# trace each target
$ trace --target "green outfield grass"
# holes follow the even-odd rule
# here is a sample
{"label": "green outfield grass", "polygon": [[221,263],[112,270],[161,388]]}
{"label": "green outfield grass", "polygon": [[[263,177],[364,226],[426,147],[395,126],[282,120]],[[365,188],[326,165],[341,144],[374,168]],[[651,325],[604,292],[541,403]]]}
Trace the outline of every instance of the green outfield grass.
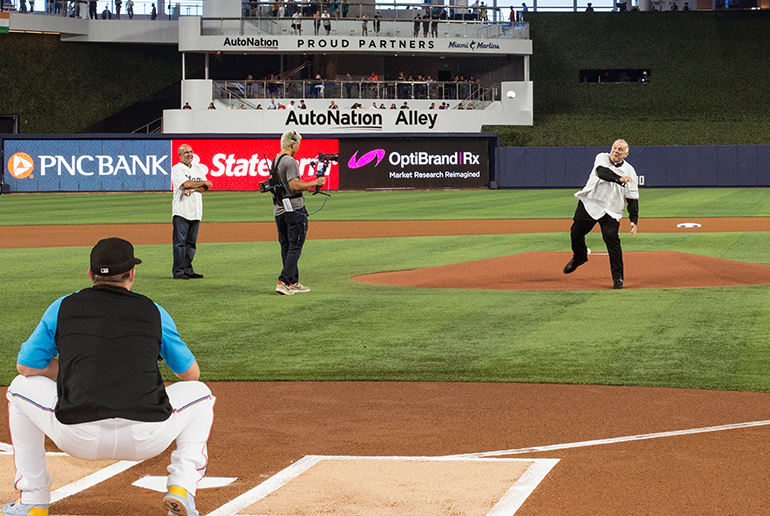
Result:
{"label": "green outfield grass", "polygon": [[[151,297],[169,311],[200,363],[204,380],[379,380],[545,382],[770,391],[770,286],[590,291],[500,291],[410,288],[370,285],[350,280],[357,274],[442,265],[536,250],[568,251],[567,234],[537,234],[308,241],[301,261],[302,281],[313,288],[310,294],[281,297],[272,293],[280,266],[277,242],[200,244],[195,268],[206,275],[205,280],[181,282],[170,279],[171,245],[138,246],[136,254],[145,261],[139,265],[135,290]],[[570,191],[524,191],[353,192],[335,194],[315,220],[350,220],[459,218],[568,218],[575,208]],[[7,384],[15,373],[13,366],[20,343],[30,335],[46,307],[56,298],[87,285],[88,247],[0,250],[0,307],[5,325],[0,337],[0,384]],[[168,222],[169,194],[111,194],[105,195],[13,195],[0,197],[1,223],[46,224],[53,213],[60,223]],[[770,196],[766,189],[643,190],[641,216],[770,216]],[[770,265],[770,233],[647,234],[641,231],[636,237],[622,237],[625,251],[670,250]],[[211,193],[206,202],[205,220],[269,220],[269,201],[263,195]],[[601,236],[595,233],[588,236],[590,247],[602,248]]]}
{"label": "green outfield grass", "polygon": [[[313,220],[419,220],[571,218],[575,207],[574,189],[521,190],[333,192],[323,209],[313,216]],[[14,194],[0,197],[0,225],[151,223],[169,223],[171,218],[171,193],[131,193],[97,194],[74,193],[70,194]],[[640,211],[642,217],[721,217],[770,216],[770,188],[683,188],[679,189],[643,189]],[[206,193],[203,220],[213,222],[273,221],[270,195],[253,192],[214,192]],[[310,212],[322,208],[324,197],[308,196],[307,204]]]}

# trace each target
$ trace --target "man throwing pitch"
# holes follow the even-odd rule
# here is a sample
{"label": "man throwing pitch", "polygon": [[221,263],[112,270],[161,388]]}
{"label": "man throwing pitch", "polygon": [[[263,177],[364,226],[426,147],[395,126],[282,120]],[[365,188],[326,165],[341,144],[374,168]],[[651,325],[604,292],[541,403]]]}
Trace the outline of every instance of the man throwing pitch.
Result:
{"label": "man throwing pitch", "polygon": [[636,234],[638,218],[638,179],[634,169],[625,159],[630,151],[626,141],[620,139],[615,141],[610,152],[597,155],[586,186],[575,194],[578,204],[571,229],[571,243],[573,256],[564,269],[565,274],[571,273],[588,260],[588,250],[584,239],[598,221],[609,255],[611,272],[613,280],[613,289],[623,289],[624,272],[621,243],[618,235],[619,223],[627,202],[632,236]]}
{"label": "man throwing pitch", "polygon": [[[113,459],[139,461],[157,456],[175,440],[163,504],[169,515],[198,516],[194,501],[197,485],[208,467],[207,442],[212,424],[215,399],[208,387],[198,380],[200,372],[196,359],[180,337],[174,322],[165,310],[145,296],[131,291],[135,276],[135,265],[141,263],[129,241],[109,237],[98,242],[91,252],[88,276],[94,286],[60,298],[50,305],[29,339],[22,344],[17,360],[18,375],[5,393],[9,403],[9,426],[14,449],[16,472],[14,487],[19,491],[19,501],[2,506],[2,516],[49,516],[51,476],[47,473],[44,440],[46,434],[64,452],[84,460]],[[165,387],[158,366],[159,358],[183,381]]]}

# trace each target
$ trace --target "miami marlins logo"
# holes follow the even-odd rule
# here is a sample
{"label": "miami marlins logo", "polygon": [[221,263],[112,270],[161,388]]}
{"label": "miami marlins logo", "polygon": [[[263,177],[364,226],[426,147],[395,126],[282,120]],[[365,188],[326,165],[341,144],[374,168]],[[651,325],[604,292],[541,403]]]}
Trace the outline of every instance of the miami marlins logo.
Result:
{"label": "miami marlins logo", "polygon": [[348,163],[348,167],[351,169],[354,169],[362,167],[368,164],[377,158],[377,162],[375,166],[378,166],[384,157],[385,153],[385,149],[376,149],[366,153],[359,158],[357,156],[358,150],[353,154]]}

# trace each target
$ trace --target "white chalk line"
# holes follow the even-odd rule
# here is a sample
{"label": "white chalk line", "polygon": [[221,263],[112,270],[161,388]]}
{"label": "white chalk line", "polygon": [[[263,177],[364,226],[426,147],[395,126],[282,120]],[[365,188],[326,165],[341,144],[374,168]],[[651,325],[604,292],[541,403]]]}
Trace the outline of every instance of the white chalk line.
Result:
{"label": "white chalk line", "polygon": [[620,437],[550,445],[524,448],[465,454],[451,455],[445,458],[472,458],[493,457],[540,452],[545,452],[576,448],[628,442],[670,437],[690,435],[765,426],[770,425],[770,420],[757,421],[698,428],[636,435]]}
{"label": "white chalk line", "polygon": [[129,469],[143,461],[127,461],[123,460],[111,465],[76,481],[51,492],[51,503],[56,502],[85,490]]}
{"label": "white chalk line", "polygon": [[501,459],[479,458],[423,457],[395,456],[306,456],[300,460],[254,488],[212,512],[207,516],[233,516],[279,489],[295,478],[323,460],[379,460],[402,461],[439,461],[443,462],[462,461],[512,462],[532,462],[524,473],[485,516],[513,516],[529,496],[557,463],[560,459]]}

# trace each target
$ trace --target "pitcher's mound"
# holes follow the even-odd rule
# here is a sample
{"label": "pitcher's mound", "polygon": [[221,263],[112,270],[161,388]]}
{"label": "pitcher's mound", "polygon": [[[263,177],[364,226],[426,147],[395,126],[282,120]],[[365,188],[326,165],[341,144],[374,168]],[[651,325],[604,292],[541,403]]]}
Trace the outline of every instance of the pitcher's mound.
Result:
{"label": "pitcher's mound", "polygon": [[[529,252],[497,258],[413,270],[379,273],[356,276],[354,280],[374,284],[430,288],[537,290],[576,290],[609,289],[612,285],[608,254],[597,252],[591,254],[588,262],[569,275],[562,273],[563,269],[572,256],[571,252]],[[770,284],[770,266],[708,257],[678,252],[624,252],[625,288],[649,288],[702,287]]]}

